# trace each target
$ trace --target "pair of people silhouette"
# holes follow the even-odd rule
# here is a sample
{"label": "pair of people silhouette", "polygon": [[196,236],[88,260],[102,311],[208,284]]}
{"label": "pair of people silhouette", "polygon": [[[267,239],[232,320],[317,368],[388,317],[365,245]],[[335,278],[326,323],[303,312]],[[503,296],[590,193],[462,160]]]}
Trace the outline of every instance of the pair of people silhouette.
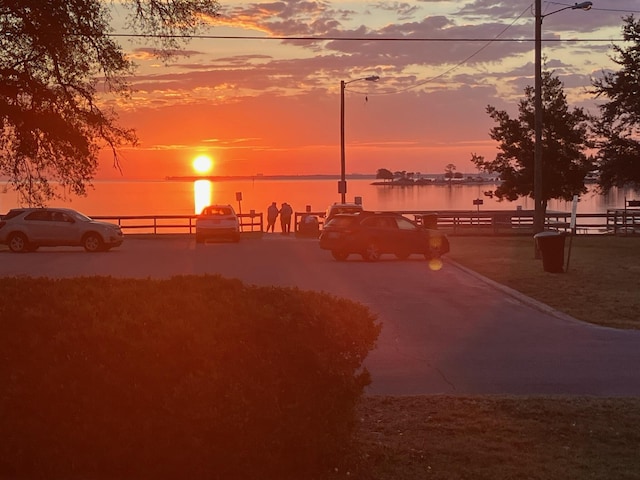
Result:
{"label": "pair of people silhouette", "polygon": [[283,235],[288,235],[290,232],[293,210],[291,206],[285,202],[282,203],[279,210],[275,201],[271,203],[267,210],[267,225],[266,232],[275,232],[275,224],[279,215],[280,219],[281,230]]}

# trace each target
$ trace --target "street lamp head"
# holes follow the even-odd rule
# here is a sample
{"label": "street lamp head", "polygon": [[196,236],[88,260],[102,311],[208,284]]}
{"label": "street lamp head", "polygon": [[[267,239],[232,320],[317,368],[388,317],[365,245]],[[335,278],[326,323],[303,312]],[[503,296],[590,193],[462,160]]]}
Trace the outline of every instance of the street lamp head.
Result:
{"label": "street lamp head", "polygon": [[586,2],[577,3],[576,2],[574,6],[570,7],[575,10],[579,9],[582,10],[587,11],[591,9],[593,5],[594,4],[590,1],[584,1]]}
{"label": "street lamp head", "polygon": [[546,18],[546,17],[556,13],[570,9],[573,10],[580,10],[587,11],[591,9],[594,4],[590,1],[586,1],[584,2],[576,3],[572,6],[566,6],[557,10],[548,13],[543,15],[537,12],[539,23],[542,23],[542,19]]}
{"label": "street lamp head", "polygon": [[341,81],[341,85],[345,85],[356,82],[361,81],[367,81],[374,82],[378,81],[380,77],[376,75],[370,75],[372,76],[362,77],[347,81]]}

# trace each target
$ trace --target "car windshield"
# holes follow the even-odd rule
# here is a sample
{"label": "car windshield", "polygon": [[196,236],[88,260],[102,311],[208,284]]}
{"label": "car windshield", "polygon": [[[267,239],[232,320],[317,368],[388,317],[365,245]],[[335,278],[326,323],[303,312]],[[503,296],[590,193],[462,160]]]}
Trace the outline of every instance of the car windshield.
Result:
{"label": "car windshield", "polygon": [[83,221],[92,221],[92,219],[88,216],[76,211],[69,211],[68,214],[76,220]]}
{"label": "car windshield", "polygon": [[363,210],[362,207],[355,205],[335,205],[330,207],[328,217],[332,217],[338,214],[352,214],[361,212]]}
{"label": "car windshield", "polygon": [[207,216],[229,216],[233,215],[233,214],[232,210],[228,207],[207,207],[202,211],[202,215]]}
{"label": "car windshield", "polygon": [[15,217],[21,214],[24,210],[20,209],[11,209],[7,214],[2,217],[3,220],[7,220]]}
{"label": "car windshield", "polygon": [[353,222],[354,221],[354,217],[348,216],[334,216],[326,225],[326,226],[337,227],[346,227],[350,226]]}

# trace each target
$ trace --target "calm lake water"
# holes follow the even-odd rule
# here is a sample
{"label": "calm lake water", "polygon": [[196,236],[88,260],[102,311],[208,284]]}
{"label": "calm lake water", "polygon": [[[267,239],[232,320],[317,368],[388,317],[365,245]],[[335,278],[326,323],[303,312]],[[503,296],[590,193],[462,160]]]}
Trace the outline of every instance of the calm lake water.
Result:
{"label": "calm lake water", "polygon": [[[236,210],[246,214],[251,210],[263,213],[272,201],[289,203],[296,212],[303,212],[308,205],[315,212],[324,211],[329,204],[340,201],[340,196],[337,192],[337,179],[288,179],[284,180],[258,178],[209,182],[200,180],[198,186],[193,181],[96,181],[86,197],[73,197],[66,201],[53,201],[51,205],[71,207],[91,216],[153,215],[189,215],[199,212],[201,205],[213,203],[232,204]],[[355,197],[361,197],[364,208],[372,210],[476,210],[474,199],[484,200],[480,210],[514,210],[519,206],[526,210],[534,208],[533,201],[527,197],[514,202],[499,202],[483,193],[496,187],[492,184],[467,185],[375,186],[373,178],[348,179],[347,201],[353,202]],[[593,189],[579,200],[578,213],[602,213],[611,208],[623,208],[625,199],[636,199],[640,196],[631,190],[616,189],[607,195],[595,194]],[[15,192],[0,192],[0,213],[19,206]],[[552,201],[548,210],[571,212],[571,202]],[[237,201],[237,193],[241,193],[241,202]]]}

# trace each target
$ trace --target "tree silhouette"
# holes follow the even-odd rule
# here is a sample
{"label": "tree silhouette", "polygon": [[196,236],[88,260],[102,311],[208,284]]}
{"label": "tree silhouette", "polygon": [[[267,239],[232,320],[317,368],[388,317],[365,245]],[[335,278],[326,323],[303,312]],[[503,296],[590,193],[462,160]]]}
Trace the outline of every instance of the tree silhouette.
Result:
{"label": "tree silhouette", "polygon": [[454,173],[457,168],[454,164],[450,163],[445,166],[445,170],[444,177],[449,180],[450,185],[451,184],[454,176]]}
{"label": "tree silhouette", "polygon": [[393,180],[394,176],[393,172],[389,170],[384,168],[380,168],[379,170],[378,168],[376,175],[376,179],[391,180]]}
{"label": "tree silhouette", "polygon": [[[136,144],[135,131],[118,126],[116,112],[101,102],[98,93],[102,89],[112,98],[126,99],[131,92],[127,79],[134,71],[134,65],[111,36],[109,2],[98,0],[63,0],[0,2],[0,120],[3,126],[0,141],[0,176],[5,176],[18,193],[21,203],[43,205],[50,200],[67,194],[84,195],[97,169],[99,149],[106,147],[112,150],[114,167],[119,168],[118,148],[125,144]],[[130,7],[129,25],[137,32],[154,36],[157,54],[166,59],[183,43],[177,37],[194,33],[207,23],[208,18],[217,14],[220,5],[215,0],[128,0],[122,4]]]}
{"label": "tree silhouette", "polygon": [[[583,152],[593,144],[587,139],[588,115],[580,108],[569,109],[563,89],[563,85],[559,78],[545,71],[542,80],[543,118],[544,118],[542,143],[543,153],[543,205],[545,212],[548,200],[554,198],[570,201],[575,194],[586,193],[585,177],[592,168],[592,162]],[[490,117],[499,124],[491,129],[490,137],[498,142],[499,152],[494,160],[487,160],[482,156],[472,154],[471,162],[479,169],[500,175],[501,183],[493,193],[500,200],[516,200],[521,196],[533,196],[534,188],[534,147],[535,129],[534,88],[528,85],[525,89],[525,97],[519,103],[519,114],[517,118],[511,118],[507,112],[488,106],[487,111]]]}
{"label": "tree silhouette", "polygon": [[606,191],[615,186],[621,187],[631,185],[640,189],[640,142],[638,138],[640,131],[640,75],[640,22],[634,20],[633,15],[624,18],[623,39],[632,44],[625,46],[613,45],[614,53],[612,60],[622,68],[617,72],[604,72],[602,78],[593,80],[594,92],[597,96],[605,97],[608,101],[600,105],[600,117],[594,119],[594,130],[598,138],[597,143],[599,150],[596,161],[599,172],[599,185],[601,190]]}

